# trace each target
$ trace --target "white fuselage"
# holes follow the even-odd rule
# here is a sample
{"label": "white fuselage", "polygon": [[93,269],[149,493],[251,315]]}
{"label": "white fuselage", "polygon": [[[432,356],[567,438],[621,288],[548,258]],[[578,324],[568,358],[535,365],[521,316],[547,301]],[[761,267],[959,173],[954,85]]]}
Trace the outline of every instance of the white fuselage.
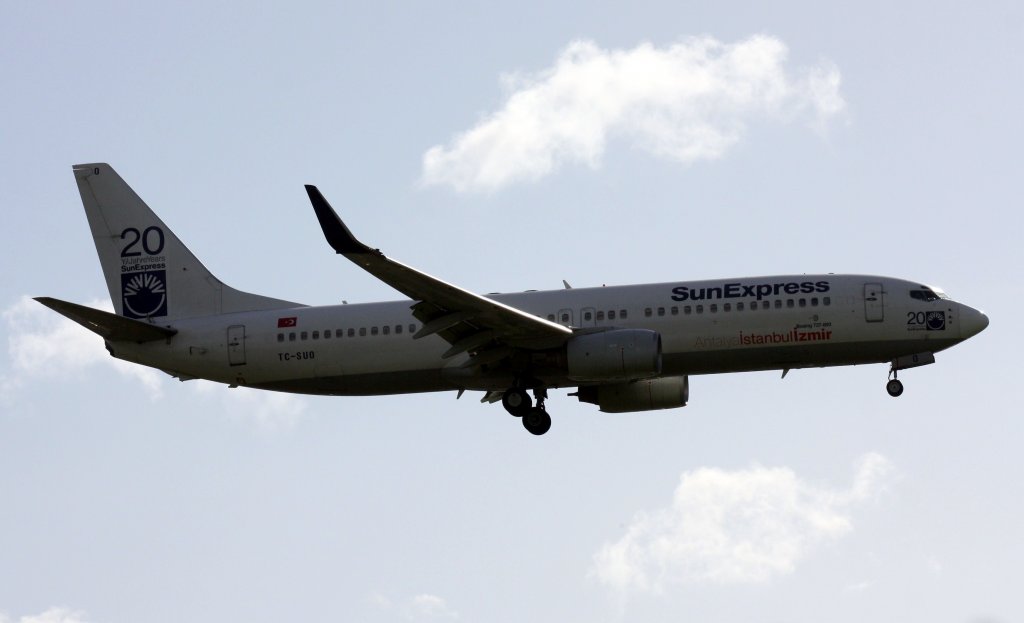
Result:
{"label": "white fuselage", "polygon": [[[980,312],[946,298],[914,298],[911,293],[924,287],[917,283],[888,277],[826,274],[765,277],[529,292],[488,296],[497,301],[583,332],[609,327],[656,330],[662,337],[662,376],[671,376],[887,362],[903,356],[939,352],[984,329]],[[467,389],[502,391],[515,380],[498,368],[463,366],[469,355],[441,356],[452,346],[437,335],[414,340],[413,335],[423,325],[411,315],[412,300],[256,311],[175,320],[176,335],[165,341],[109,344],[115,357],[159,368],[183,379],[197,378],[280,391],[330,395],[367,395]],[[577,386],[565,373],[564,349],[529,354],[536,377],[550,387]]]}

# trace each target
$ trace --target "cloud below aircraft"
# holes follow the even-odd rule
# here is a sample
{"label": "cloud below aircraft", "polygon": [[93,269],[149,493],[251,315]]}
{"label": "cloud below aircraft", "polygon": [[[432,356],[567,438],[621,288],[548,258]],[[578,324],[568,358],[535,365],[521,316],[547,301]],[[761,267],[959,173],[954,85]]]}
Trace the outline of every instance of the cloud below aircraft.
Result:
{"label": "cloud below aircraft", "polygon": [[620,594],[661,593],[673,587],[698,583],[731,584],[762,583],[791,572],[818,544],[843,537],[853,530],[852,510],[876,498],[891,480],[892,463],[878,453],[868,453],[858,460],[853,484],[845,490],[810,484],[789,468],[756,466],[734,471],[705,467],[682,473],[669,508],[637,513],[618,541],[603,545],[595,556],[590,575]]}

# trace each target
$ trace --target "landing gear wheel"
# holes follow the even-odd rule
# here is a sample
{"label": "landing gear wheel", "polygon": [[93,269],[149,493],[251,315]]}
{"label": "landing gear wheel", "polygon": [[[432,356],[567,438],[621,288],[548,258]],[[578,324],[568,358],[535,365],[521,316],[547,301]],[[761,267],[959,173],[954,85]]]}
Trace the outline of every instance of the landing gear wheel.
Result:
{"label": "landing gear wheel", "polygon": [[893,379],[887,382],[886,389],[889,395],[893,397],[899,397],[903,393],[904,389],[902,382],[897,379]]}
{"label": "landing gear wheel", "polygon": [[530,409],[522,419],[523,424],[527,431],[534,435],[543,435],[551,428],[551,417],[543,408],[535,407]]}
{"label": "landing gear wheel", "polygon": [[533,402],[525,390],[518,388],[511,388],[504,392],[502,398],[502,405],[510,414],[516,417],[522,417],[528,413],[533,406]]}

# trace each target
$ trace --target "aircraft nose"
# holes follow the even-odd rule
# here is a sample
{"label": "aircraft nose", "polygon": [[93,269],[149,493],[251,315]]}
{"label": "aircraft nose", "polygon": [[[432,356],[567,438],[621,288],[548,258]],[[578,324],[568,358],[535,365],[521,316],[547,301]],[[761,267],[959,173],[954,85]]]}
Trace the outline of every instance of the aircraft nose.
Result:
{"label": "aircraft nose", "polygon": [[960,320],[962,337],[966,339],[979,333],[985,329],[989,324],[989,320],[986,314],[980,311],[970,307],[964,306],[960,314]]}

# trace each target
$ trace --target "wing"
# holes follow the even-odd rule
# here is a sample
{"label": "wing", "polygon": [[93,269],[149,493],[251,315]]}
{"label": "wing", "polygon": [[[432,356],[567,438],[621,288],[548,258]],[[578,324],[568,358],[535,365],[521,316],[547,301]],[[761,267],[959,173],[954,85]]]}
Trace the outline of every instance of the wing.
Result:
{"label": "wing", "polygon": [[386,257],[377,249],[372,249],[356,239],[316,187],[307,185],[306,189],[326,238],[335,251],[416,302],[411,306],[414,316],[424,324],[414,337],[418,339],[436,333],[453,346],[442,355],[446,358],[465,352],[475,354],[467,364],[478,365],[497,362],[509,355],[513,348],[539,349],[550,348],[563,344],[573,333],[571,329],[458,287]]}

